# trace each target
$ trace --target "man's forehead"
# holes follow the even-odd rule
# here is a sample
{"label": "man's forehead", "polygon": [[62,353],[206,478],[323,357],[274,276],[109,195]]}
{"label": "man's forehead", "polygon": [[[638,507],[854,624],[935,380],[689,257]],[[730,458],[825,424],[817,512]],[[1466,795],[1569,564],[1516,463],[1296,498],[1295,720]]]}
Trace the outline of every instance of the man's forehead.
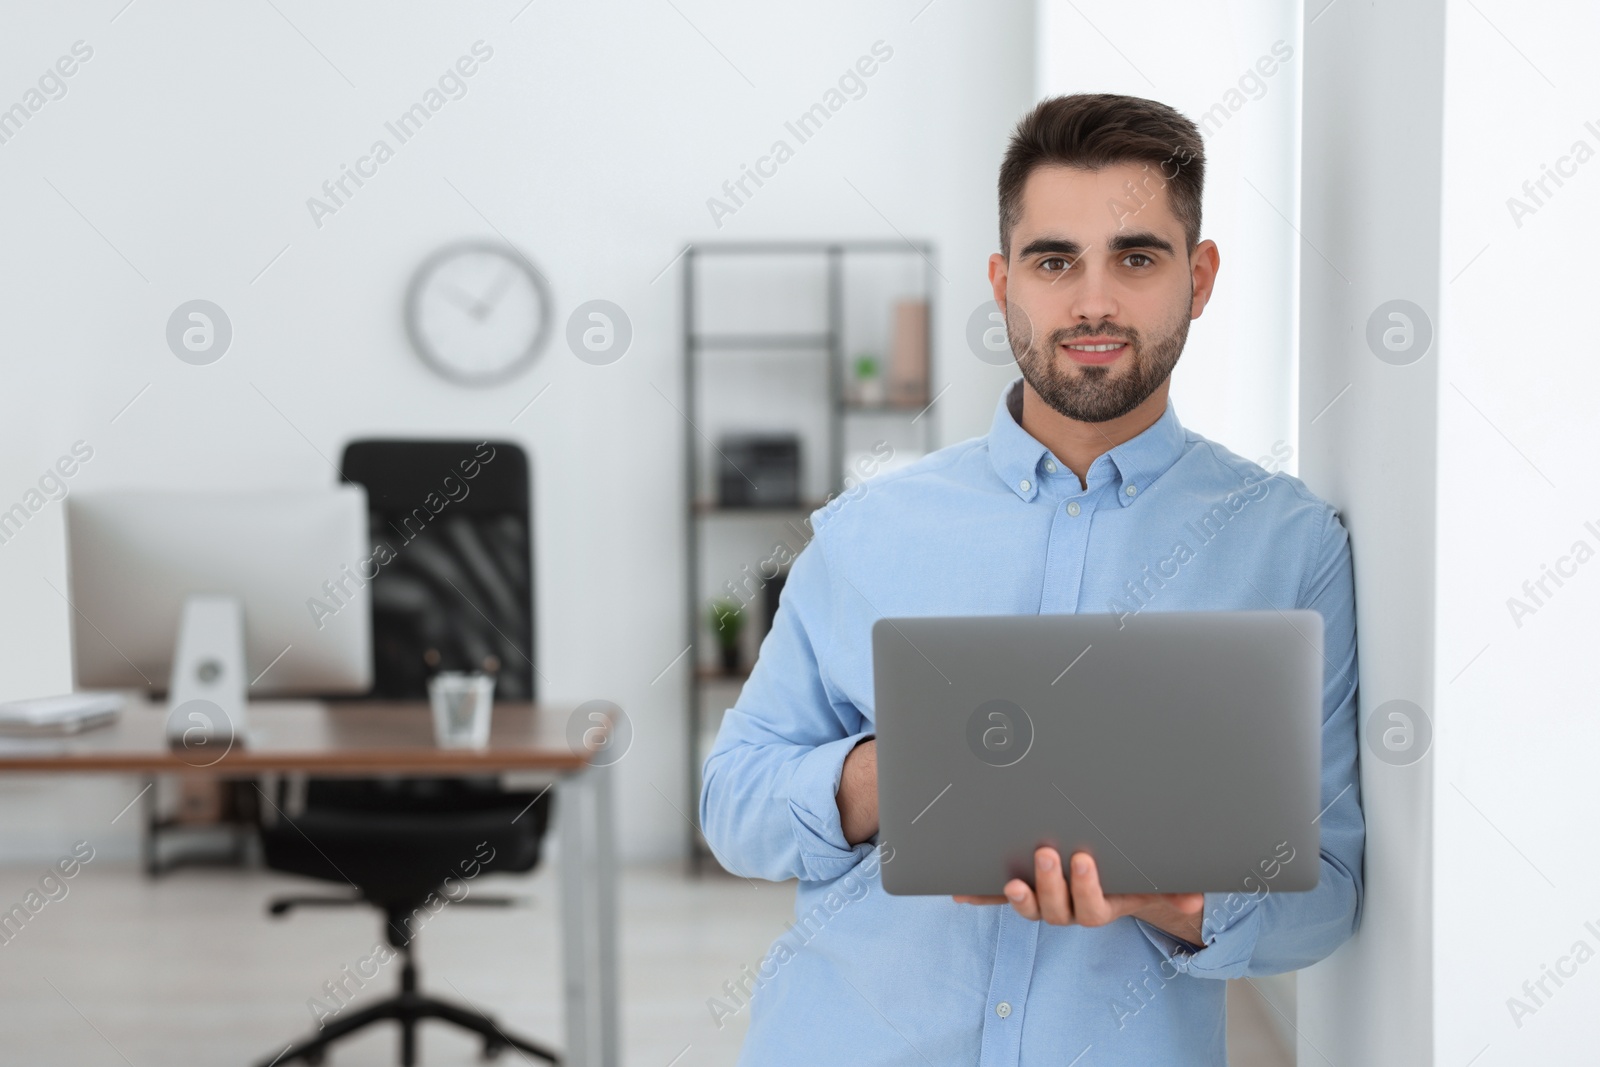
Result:
{"label": "man's forehead", "polygon": [[1171,210],[1169,194],[1159,169],[1142,163],[1124,163],[1097,169],[1052,165],[1040,166],[1030,173],[1023,187],[1019,214],[1011,240],[1027,242],[1036,237],[1059,238],[1085,247],[1110,244],[1117,235],[1139,230],[1179,238],[1184,230]]}

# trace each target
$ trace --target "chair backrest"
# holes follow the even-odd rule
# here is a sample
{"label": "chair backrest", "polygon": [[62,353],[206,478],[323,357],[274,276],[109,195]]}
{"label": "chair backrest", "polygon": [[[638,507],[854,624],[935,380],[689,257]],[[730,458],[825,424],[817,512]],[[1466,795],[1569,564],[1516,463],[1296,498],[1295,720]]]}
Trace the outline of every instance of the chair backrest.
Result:
{"label": "chair backrest", "polygon": [[372,583],[374,674],[373,697],[393,699],[425,699],[427,678],[441,670],[481,670],[496,676],[496,700],[535,700],[531,482],[528,460],[520,446],[501,441],[367,439],[348,443],[341,461],[342,480],[365,486],[369,499],[372,555],[359,563],[360,576]]}

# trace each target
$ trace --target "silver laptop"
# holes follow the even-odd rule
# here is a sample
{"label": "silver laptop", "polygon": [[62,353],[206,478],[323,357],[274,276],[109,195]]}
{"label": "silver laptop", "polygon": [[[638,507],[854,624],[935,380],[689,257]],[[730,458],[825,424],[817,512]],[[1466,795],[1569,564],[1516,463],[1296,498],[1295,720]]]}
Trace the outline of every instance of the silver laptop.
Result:
{"label": "silver laptop", "polygon": [[885,618],[873,625],[880,843],[893,850],[882,866],[882,886],[892,894],[998,894],[1011,876],[1033,883],[1033,850],[1043,844],[1094,855],[1107,893],[1305,891],[1318,881],[1323,623],[1318,612],[1297,610],[1228,612]]}

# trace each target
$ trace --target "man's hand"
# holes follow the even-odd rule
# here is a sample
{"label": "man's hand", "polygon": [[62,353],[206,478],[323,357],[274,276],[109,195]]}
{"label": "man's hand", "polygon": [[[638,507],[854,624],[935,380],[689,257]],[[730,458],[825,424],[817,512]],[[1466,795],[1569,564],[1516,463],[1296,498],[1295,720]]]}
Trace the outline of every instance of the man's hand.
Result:
{"label": "man's hand", "polygon": [[870,738],[857,744],[846,757],[842,769],[840,785],[836,795],[836,801],[845,838],[849,844],[856,845],[871,838],[878,830],[877,780],[875,738]]}
{"label": "man's hand", "polygon": [[1094,859],[1086,852],[1073,853],[1071,871],[1064,874],[1058,850],[1045,846],[1035,850],[1035,891],[1019,878],[1005,884],[1002,896],[955,896],[956,902],[974,904],[1010,904],[1024,918],[1062,925],[1102,926],[1131,915],[1199,948],[1202,944],[1203,894],[1103,894]]}

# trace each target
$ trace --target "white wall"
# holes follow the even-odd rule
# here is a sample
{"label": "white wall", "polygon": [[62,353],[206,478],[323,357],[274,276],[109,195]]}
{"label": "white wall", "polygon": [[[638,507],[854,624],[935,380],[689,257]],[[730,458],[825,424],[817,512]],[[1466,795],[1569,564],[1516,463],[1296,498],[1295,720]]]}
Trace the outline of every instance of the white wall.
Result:
{"label": "white wall", "polygon": [[[1576,0],[1525,6],[1452,1],[1446,15],[1438,395],[1437,652],[1435,663],[1437,750],[1434,768],[1434,1036],[1438,1063],[1495,1065],[1593,1062],[1600,993],[1600,863],[1593,846],[1600,799],[1593,759],[1600,748],[1595,642],[1600,611],[1600,563],[1572,559],[1576,543],[1600,552],[1600,473],[1595,466],[1599,385],[1592,315],[1600,272],[1588,247],[1600,227],[1600,79],[1592,52],[1600,33],[1600,10]],[[1522,186],[1558,166],[1569,174],[1530,198]],[[1570,573],[1529,597],[1522,584],[1544,578],[1546,566]],[[1535,210],[1516,221],[1507,202],[1513,196]],[[1565,159],[1582,140],[1587,162]],[[1534,611],[1513,617],[1511,597]],[[1569,977],[1544,978],[1558,964]],[[1545,980],[1529,997],[1522,985]]]}
{"label": "white wall", "polygon": [[[135,486],[185,488],[328,484],[342,442],[361,434],[498,435],[522,442],[535,463],[538,661],[547,701],[617,700],[634,718],[637,740],[619,769],[623,851],[632,858],[677,854],[685,796],[681,663],[652,685],[682,648],[680,415],[660,396],[681,400],[677,254],[687,240],[778,236],[925,237],[940,248],[935,388],[951,385],[937,409],[944,440],[983,432],[1005,373],[966,355],[959,339],[980,296],[995,230],[994,178],[1008,128],[1033,99],[1033,5],[827,3],[781,10],[713,2],[437,6],[138,4],[112,0],[86,8],[11,6],[0,32],[0,103],[8,105],[79,39],[94,54],[0,151],[0,193],[8,207],[0,270],[8,285],[0,427],[0,500],[12,504],[74,440],[90,441],[96,456],[71,480],[72,491]],[[555,343],[522,379],[490,391],[463,390],[433,377],[406,348],[400,294],[414,265],[441,243],[498,230],[522,246],[551,280],[559,310]],[[63,589],[58,504],[51,504],[0,552],[0,697],[64,690],[69,684]],[[60,784],[0,779],[0,852],[52,856],[76,833],[128,849],[132,820],[106,825],[131,782]],[[478,39],[495,49],[460,100],[451,101],[319,230],[305,204]],[[894,58],[734,216],[716,228],[705,203],[881,39]],[[559,338],[569,310],[594,297],[621,304],[636,330],[631,351],[607,368],[578,362]],[[234,324],[233,348],[211,367],[180,364],[162,340],[170,310],[195,296],[220,303]]]}
{"label": "white wall", "polygon": [[1275,442],[1295,443],[1295,358],[1296,236],[1290,224],[1297,211],[1296,154],[1301,63],[1297,7],[1267,0],[1166,0],[1153,4],[1041,0],[1040,9],[1039,93],[1115,92],[1155,99],[1174,107],[1201,126],[1207,160],[1202,236],[1218,242],[1221,266],[1213,299],[1191,330],[1182,360],[1173,377],[1172,400],[1185,424],[1249,458],[1269,454]]}

